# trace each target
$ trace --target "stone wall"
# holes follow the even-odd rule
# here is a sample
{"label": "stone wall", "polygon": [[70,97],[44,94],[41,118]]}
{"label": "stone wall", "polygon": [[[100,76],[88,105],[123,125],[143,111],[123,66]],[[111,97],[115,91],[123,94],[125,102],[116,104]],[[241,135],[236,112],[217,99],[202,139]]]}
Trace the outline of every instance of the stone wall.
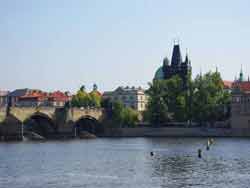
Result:
{"label": "stone wall", "polygon": [[250,129],[250,115],[248,114],[240,114],[238,115],[233,115],[231,119],[231,122],[232,128],[238,129],[239,128],[243,129],[247,128],[245,129]]}

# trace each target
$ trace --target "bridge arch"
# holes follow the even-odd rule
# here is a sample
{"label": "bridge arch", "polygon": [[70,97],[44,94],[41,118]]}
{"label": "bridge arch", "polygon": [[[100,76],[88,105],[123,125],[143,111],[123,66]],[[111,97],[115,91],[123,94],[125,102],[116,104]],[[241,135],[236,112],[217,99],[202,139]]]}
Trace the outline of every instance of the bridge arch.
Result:
{"label": "bridge arch", "polygon": [[46,114],[39,112],[35,112],[24,120],[23,123],[23,128],[25,133],[29,132],[33,132],[45,138],[49,138],[56,134],[57,132],[57,127],[54,121]]}
{"label": "bridge arch", "polygon": [[86,131],[92,134],[96,134],[97,135],[102,133],[103,131],[103,127],[101,123],[95,118],[91,116],[86,115],[81,117],[76,121],[75,122],[73,126],[73,130],[75,133],[75,134],[79,136],[82,131]]}

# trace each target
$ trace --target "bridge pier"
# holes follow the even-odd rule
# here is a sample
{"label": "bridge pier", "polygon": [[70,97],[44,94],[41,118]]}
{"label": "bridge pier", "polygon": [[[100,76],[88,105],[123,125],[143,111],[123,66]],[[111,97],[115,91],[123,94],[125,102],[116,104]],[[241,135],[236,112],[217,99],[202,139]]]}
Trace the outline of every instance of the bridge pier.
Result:
{"label": "bridge pier", "polygon": [[8,116],[10,117],[6,117],[6,119],[1,123],[2,131],[2,136],[3,140],[8,141],[10,141],[15,140],[20,141],[22,140],[21,127],[21,122],[19,120],[12,116]]}

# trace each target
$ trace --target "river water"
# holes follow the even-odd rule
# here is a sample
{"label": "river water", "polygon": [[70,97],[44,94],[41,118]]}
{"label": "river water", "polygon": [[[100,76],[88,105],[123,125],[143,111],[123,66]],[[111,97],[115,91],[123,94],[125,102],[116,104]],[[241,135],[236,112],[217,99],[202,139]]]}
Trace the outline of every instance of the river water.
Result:
{"label": "river water", "polygon": [[[250,187],[250,139],[216,138],[215,144],[211,146],[210,150],[206,152],[206,139],[198,138],[128,138],[116,139],[101,138],[93,140],[82,140],[60,141],[8,143],[0,143],[0,188],[68,188],[72,187],[105,188],[136,188],[171,187],[169,188],[182,187],[194,187],[243,188]],[[202,159],[197,158],[197,149],[202,148]],[[154,156],[150,156],[150,151],[154,151]]]}

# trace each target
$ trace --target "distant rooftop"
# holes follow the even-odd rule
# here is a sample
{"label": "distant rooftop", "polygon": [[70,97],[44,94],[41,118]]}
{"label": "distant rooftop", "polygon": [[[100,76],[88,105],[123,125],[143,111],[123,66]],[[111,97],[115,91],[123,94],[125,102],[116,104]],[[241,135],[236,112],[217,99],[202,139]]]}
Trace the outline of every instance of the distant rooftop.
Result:
{"label": "distant rooftop", "polygon": [[136,87],[132,86],[132,87],[127,86],[125,87],[121,86],[116,89],[117,90],[131,91],[142,90],[143,90],[142,87]]}
{"label": "distant rooftop", "polygon": [[234,82],[232,86],[234,89],[239,89],[244,92],[249,92],[250,90],[250,82],[248,81],[245,81],[241,82]]}
{"label": "distant rooftop", "polygon": [[0,90],[0,96],[7,96],[9,93],[9,91],[6,91]]}
{"label": "distant rooftop", "polygon": [[223,82],[225,90],[226,89],[231,89],[233,84],[233,82],[231,81],[226,81],[224,80]]}

